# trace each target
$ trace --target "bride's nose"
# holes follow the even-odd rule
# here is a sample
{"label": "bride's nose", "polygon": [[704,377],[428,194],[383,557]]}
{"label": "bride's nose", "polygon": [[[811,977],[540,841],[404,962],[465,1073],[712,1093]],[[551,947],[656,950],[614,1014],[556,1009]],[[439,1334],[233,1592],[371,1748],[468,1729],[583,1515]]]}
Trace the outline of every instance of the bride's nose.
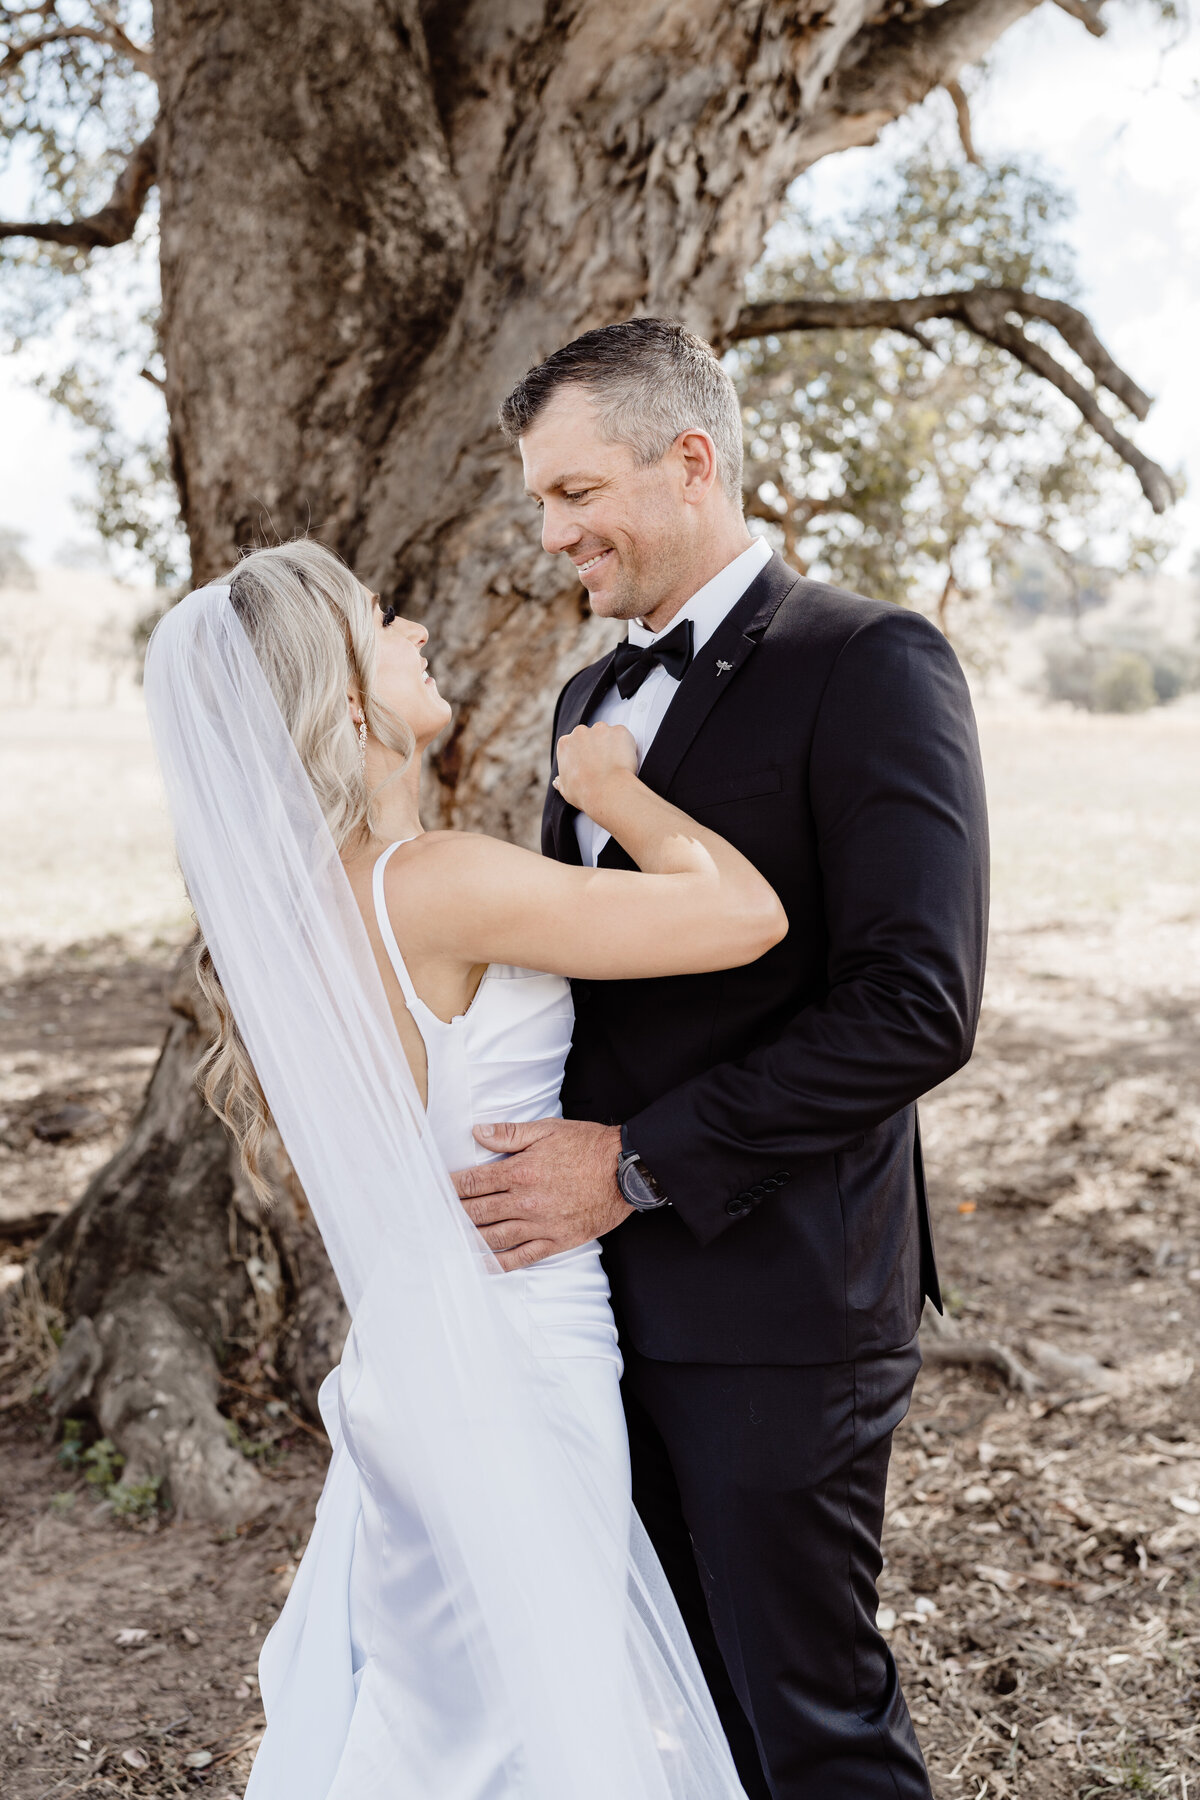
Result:
{"label": "bride's nose", "polygon": [[422,649],[429,641],[429,630],[420,622],[404,620],[406,634],[418,650]]}

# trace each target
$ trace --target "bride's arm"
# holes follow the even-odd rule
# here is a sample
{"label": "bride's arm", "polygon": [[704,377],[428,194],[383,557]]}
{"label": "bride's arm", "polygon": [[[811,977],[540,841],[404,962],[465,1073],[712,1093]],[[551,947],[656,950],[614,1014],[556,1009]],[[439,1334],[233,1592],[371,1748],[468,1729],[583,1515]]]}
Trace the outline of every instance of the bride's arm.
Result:
{"label": "bride's arm", "polygon": [[579,727],[558,744],[559,788],[564,797],[614,836],[643,873],[566,866],[498,840],[455,832],[431,833],[416,841],[387,871],[389,905],[406,946],[424,954],[460,957],[467,963],[501,962],[594,980],[658,976],[736,967],[759,958],[787,933],[787,917],[771,886],[738,850],[648,789],[637,777],[634,741],[623,727]]}

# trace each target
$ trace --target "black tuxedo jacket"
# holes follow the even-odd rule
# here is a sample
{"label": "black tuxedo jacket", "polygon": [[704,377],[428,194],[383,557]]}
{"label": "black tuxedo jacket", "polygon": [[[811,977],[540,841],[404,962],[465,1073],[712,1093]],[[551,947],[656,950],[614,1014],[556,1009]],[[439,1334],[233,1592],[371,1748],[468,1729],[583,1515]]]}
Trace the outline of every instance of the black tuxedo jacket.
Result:
{"label": "black tuxedo jacket", "polygon": [[[966,1062],[974,1041],[984,970],[987,905],[987,818],[977,739],[967,686],[948,642],[923,616],[804,580],[774,555],[688,669],[640,770],[643,781],[737,846],[769,878],[789,914],[789,935],[756,963],[724,972],[658,979],[573,983],[577,1022],[562,1095],[566,1116],[619,1123],[672,1201],[668,1209],[631,1218],[603,1241],[621,1337],[643,1355],[664,1361],[797,1364],[844,1361],[900,1346],[916,1332],[924,1295],[940,1305],[914,1101]],[[558,699],[554,741],[586,719],[612,681],[609,656],[574,677]],[[578,864],[574,811],[550,788],[543,823],[543,852]],[[601,866],[634,866],[613,840],[601,853]]]}

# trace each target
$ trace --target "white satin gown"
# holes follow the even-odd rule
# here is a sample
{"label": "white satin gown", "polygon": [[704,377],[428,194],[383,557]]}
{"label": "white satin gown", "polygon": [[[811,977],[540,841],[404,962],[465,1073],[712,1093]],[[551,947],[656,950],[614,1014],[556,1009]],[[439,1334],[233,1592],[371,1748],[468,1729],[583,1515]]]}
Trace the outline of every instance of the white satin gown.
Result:
{"label": "white satin gown", "polygon": [[[491,1741],[481,1722],[461,1626],[419,1520],[392,1511],[382,1518],[341,1440],[339,1367],[326,1378],[318,1400],[333,1450],[314,1529],[282,1613],[262,1647],[259,1678],[268,1724],[246,1792],[247,1800],[514,1800],[523,1790],[513,1782],[513,1746]],[[449,1169],[491,1160],[471,1135],[475,1123],[560,1116],[560,1088],[574,1020],[569,984],[561,977],[503,965],[490,965],[468,1010],[447,1023],[434,1014],[415,991],[387,915],[383,873],[399,842],[381,855],[372,876],[375,911],[391,965],[426,1046],[428,1065],[427,1125]],[[575,1399],[576,1444],[622,1539],[631,1507],[627,1441],[619,1390],[621,1360],[598,1243],[592,1243],[500,1277],[510,1314],[539,1359],[554,1362]],[[399,1692],[371,1680],[372,1638],[383,1606],[411,1620],[411,1658]]]}

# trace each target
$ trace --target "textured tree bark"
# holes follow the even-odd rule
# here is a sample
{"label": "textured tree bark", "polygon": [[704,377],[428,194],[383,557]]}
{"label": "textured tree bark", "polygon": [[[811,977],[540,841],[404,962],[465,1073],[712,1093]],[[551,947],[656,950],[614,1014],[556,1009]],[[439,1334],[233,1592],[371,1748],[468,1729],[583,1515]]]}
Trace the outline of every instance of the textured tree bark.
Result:
{"label": "textured tree bark", "polygon": [[643,311],[675,315],[718,342],[736,320],[745,278],[789,182],[815,158],[866,140],[983,50],[1038,0],[950,0],[926,13],[847,0],[773,0],[732,8],[721,0],[669,0],[650,15],[636,0],[486,0],[425,7],[425,28],[412,0],[304,0],[297,6],[158,0],[155,34],[164,120],[160,165],[165,356],[174,453],[198,580],[213,575],[251,540],[309,530],[346,554],[366,579],[430,624],[442,687],[456,703],[456,722],[434,761],[433,804],[444,821],[532,838],[551,702],[564,678],[604,642],[578,586],[541,554],[516,462],[495,431],[496,404],[527,366],[584,328]]}
{"label": "textured tree bark", "polygon": [[[1038,0],[948,0],[927,10],[890,0],[665,0],[655,9],[627,0],[307,0],[156,0],[154,61],[162,100],[155,152],[161,204],[164,347],[172,452],[198,580],[211,578],[250,543],[307,530],[337,548],[371,584],[429,623],[439,682],[456,704],[456,720],[434,759],[430,816],[530,841],[539,803],[550,709],[560,684],[605,641],[578,585],[541,553],[516,461],[494,429],[497,402],[528,366],[584,328],[638,313],[671,314],[719,343],[735,326],[746,276],[789,182],[816,158],[865,141],[976,57]],[[231,1451],[217,1408],[220,1345],[258,1334],[310,1399],[345,1323],[298,1195],[259,1222],[242,1203],[223,1136],[190,1087],[201,1035],[183,993],[135,1135],[43,1246],[41,1269],[65,1282],[70,1316],[94,1321],[77,1362],[98,1417],[141,1473],[166,1475],[176,1504],[204,1517],[237,1517],[263,1504],[262,1484]]]}
{"label": "textured tree bark", "polygon": [[[190,1010],[175,1013],[132,1136],[113,1160],[94,1177],[76,1207],[49,1233],[36,1258],[43,1284],[60,1292],[73,1327],[51,1384],[55,1411],[62,1416],[89,1400],[101,1428],[126,1453],[126,1480],[163,1479],[180,1510],[234,1523],[262,1505],[259,1480],[230,1443],[217,1409],[220,1345],[245,1327],[245,1299],[228,1249],[236,1231],[229,1141],[190,1081],[204,1039]],[[86,1361],[67,1355],[83,1337],[92,1351]]]}
{"label": "textured tree bark", "polygon": [[314,1415],[317,1387],[339,1354],[347,1320],[314,1225],[282,1152],[276,1149],[272,1171],[277,1206],[264,1218],[237,1170],[226,1133],[200,1096],[191,1077],[207,1037],[190,976],[190,955],[182,959],[171,996],[172,1016],[163,1049],[130,1138],[41,1243],[35,1263],[43,1290],[59,1294],[72,1327],[50,1384],[52,1410],[60,1418],[86,1404],[127,1458],[123,1479],[133,1484],[157,1477],[177,1512],[234,1524],[266,1506],[270,1491],[232,1443],[219,1409],[221,1366],[234,1353],[256,1353],[293,1384]]}

